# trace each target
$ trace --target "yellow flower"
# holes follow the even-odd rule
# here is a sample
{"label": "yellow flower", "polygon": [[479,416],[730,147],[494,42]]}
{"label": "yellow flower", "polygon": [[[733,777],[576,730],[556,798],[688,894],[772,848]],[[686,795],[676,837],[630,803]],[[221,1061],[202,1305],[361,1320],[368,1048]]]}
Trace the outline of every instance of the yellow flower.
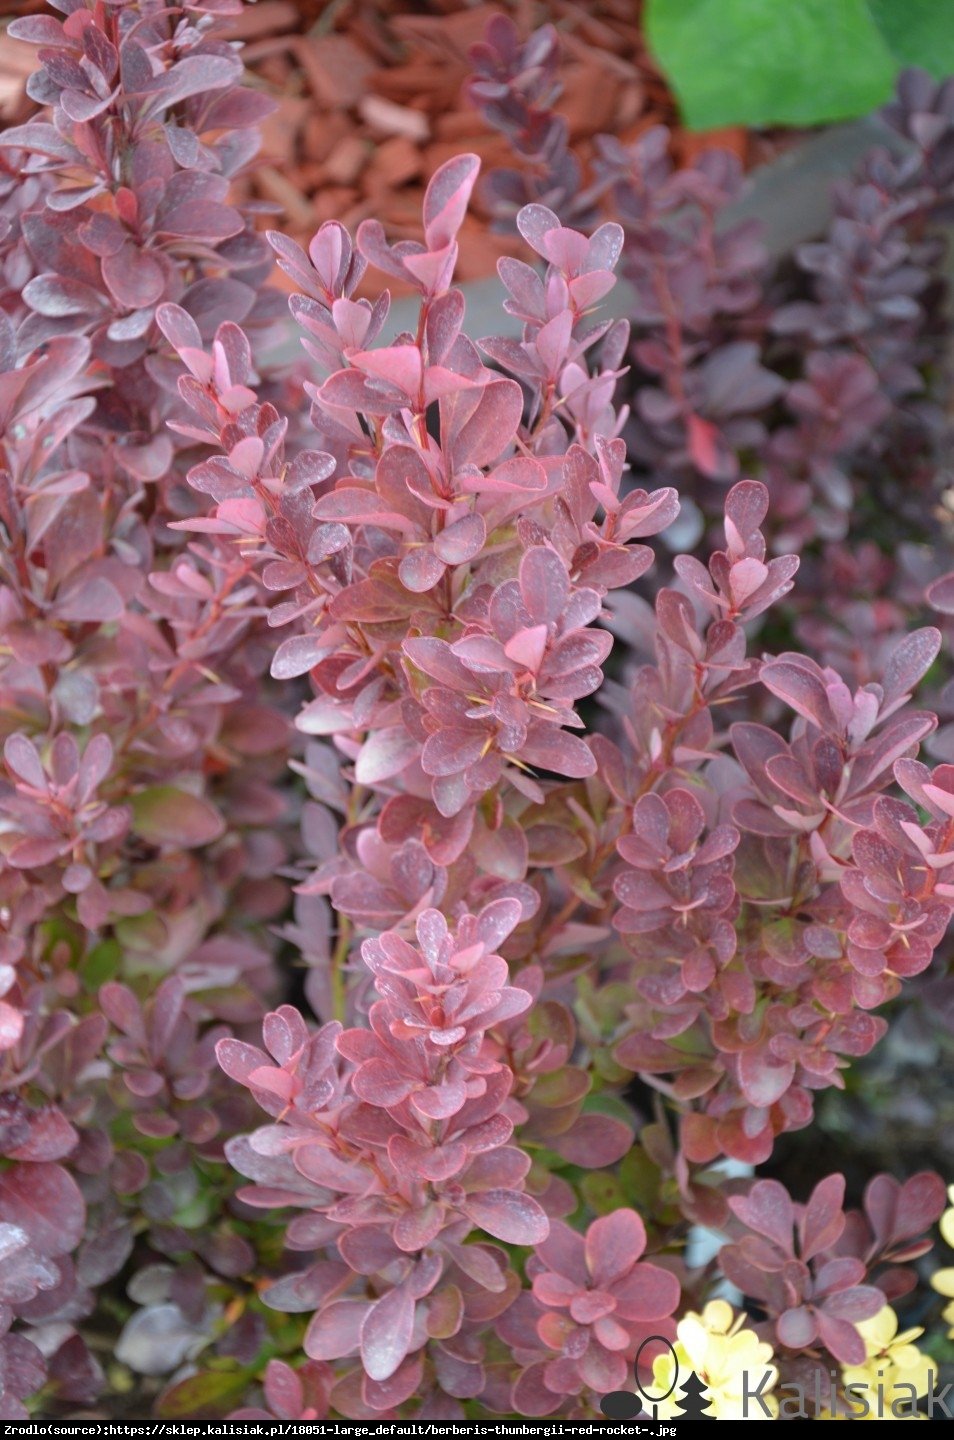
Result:
{"label": "yellow flower", "polygon": [[936,1271],[931,1280],[931,1284],[939,1293],[947,1298],[954,1298],[954,1266]]}
{"label": "yellow flower", "polygon": [[920,1398],[929,1392],[936,1374],[934,1362],[911,1343],[923,1334],[923,1328],[915,1327],[898,1334],[898,1318],[890,1306],[886,1306],[873,1317],[858,1323],[856,1327],[865,1342],[867,1355],[863,1365],[843,1367],[842,1378],[844,1387],[857,1386],[857,1395],[847,1394],[850,1408],[859,1410],[862,1396],[869,1406],[868,1414],[856,1418],[887,1419],[914,1418],[913,1414],[894,1414],[893,1405],[908,1412],[914,1411],[915,1397]]}
{"label": "yellow flower", "polygon": [[[683,1399],[681,1387],[690,1371],[694,1371],[706,1387],[704,1399],[709,1402],[708,1416],[715,1419],[765,1419],[764,1411],[757,1401],[743,1404],[743,1390],[746,1384],[750,1395],[768,1370],[769,1377],[760,1392],[775,1419],[777,1415],[777,1401],[769,1393],[778,1380],[778,1370],[770,1363],[773,1357],[772,1346],[760,1340],[754,1331],[742,1328],[746,1316],[736,1316],[727,1301],[713,1300],[706,1305],[701,1315],[690,1311],[678,1324],[674,1348],[678,1364],[678,1383],[669,1397],[658,1404],[659,1419],[679,1418]],[[652,1392],[658,1394],[666,1391],[676,1378],[676,1364],[668,1350],[654,1362]]]}
{"label": "yellow flower", "polygon": [[948,1331],[948,1338],[954,1339],[954,1268],[947,1268],[936,1272],[931,1278],[931,1286],[946,1298],[953,1302],[942,1310],[942,1320],[950,1327]]}
{"label": "yellow flower", "polygon": [[[935,1273],[931,1280],[932,1287],[947,1298],[954,1300],[954,1268],[946,1268]],[[945,1211],[940,1220],[941,1234],[948,1245],[954,1248],[954,1184],[948,1188],[948,1197],[953,1207]],[[949,1326],[948,1339],[954,1339],[954,1303],[945,1307],[942,1313],[942,1319]]]}
{"label": "yellow flower", "polygon": [[954,1184],[948,1188],[948,1195],[952,1208],[945,1211],[940,1220],[940,1229],[942,1236],[948,1245],[954,1248]]}

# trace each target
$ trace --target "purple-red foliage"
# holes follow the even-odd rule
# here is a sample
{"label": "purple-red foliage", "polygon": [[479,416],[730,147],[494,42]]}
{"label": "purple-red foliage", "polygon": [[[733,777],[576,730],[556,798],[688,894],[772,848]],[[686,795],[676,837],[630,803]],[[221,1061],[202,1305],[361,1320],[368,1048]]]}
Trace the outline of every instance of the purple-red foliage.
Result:
{"label": "purple-red foliage", "polygon": [[[674,1334],[671,1318],[680,1298],[680,1283],[671,1271],[641,1260],[647,1241],[644,1224],[635,1210],[621,1209],[593,1221],[583,1236],[562,1221],[553,1221],[547,1238],[526,1263],[532,1290],[522,1313],[517,1306],[508,1318],[508,1329],[516,1350],[529,1350],[534,1329],[543,1348],[559,1356],[528,1364],[514,1388],[514,1401],[521,1413],[542,1414],[556,1410],[563,1395],[577,1395],[586,1388],[600,1395],[627,1385],[639,1347],[651,1336]],[[520,1324],[528,1325],[521,1336]]]}
{"label": "purple-red foliage", "polygon": [[[468,1091],[455,1053],[435,1086],[429,1049],[470,1038],[456,1007],[434,1010],[420,989],[425,970],[399,931],[414,924],[447,928],[427,906],[512,905],[512,960],[539,962],[558,987],[563,977],[595,967],[614,980],[627,976],[643,999],[628,1006],[614,1063],[644,1074],[669,1073],[668,1089],[683,1106],[681,1169],[725,1155],[765,1160],[778,1131],[807,1124],[813,1090],[838,1082],[848,1056],[866,1053],[884,1024],[866,1013],[897,992],[898,977],[924,969],[951,912],[931,873],[910,872],[910,891],[889,896],[872,870],[894,764],[913,754],[935,719],[901,710],[938,652],[935,630],[916,631],[884,657],[878,681],[852,692],[834,671],[792,654],[748,659],[744,628],[791,591],[798,560],[767,553],[764,485],[742,482],[725,501],[725,550],[677,560],[677,586],[658,593],[653,633],[656,664],[639,670],[621,711],[619,746],[600,735],[588,739],[576,704],[599,686],[610,638],[595,627],[610,591],[640,578],[650,561],[635,538],[659,531],[676,516],[672,491],[620,492],[624,455],[608,404],[625,333],[592,323],[582,309],[608,293],[621,232],[605,225],[590,242],[531,205],[518,218],[522,233],[549,263],[542,280],[516,261],[500,266],[525,328],[523,341],[484,341],[481,349],[532,389],[530,399],[483,364],[462,333],[463,298],[449,288],[456,228],[477,167],[465,156],[436,175],[425,206],[425,245],[390,250],[375,226],[361,228],[356,252],[337,226],[325,226],[312,245],[311,264],[285,239],[272,240],[287,272],[308,292],[291,304],[323,369],[332,373],[312,387],[312,421],[326,450],[311,453],[290,495],[279,486],[287,470],[279,412],[248,400],[249,350],[233,326],[221,327],[210,357],[178,310],[160,311],[160,323],[190,371],[179,392],[223,452],[189,474],[214,502],[209,518],[185,523],[257,539],[270,583],[285,592],[273,622],[295,626],[272,662],[276,678],[310,672],[314,694],[297,723],[307,734],[331,736],[353,765],[363,807],[305,889],[339,896],[345,914],[372,932],[387,913],[391,928],[348,964],[348,932],[331,957],[332,983],[324,992],[339,1018],[367,1012],[367,1028],[345,1031],[335,1046],[356,1068],[324,1082],[390,1118],[349,1152],[370,1174],[351,1182],[378,1208],[398,1250],[437,1248],[426,1268],[428,1288],[447,1272],[440,1236],[462,1216],[498,1239],[518,1238],[495,1206],[476,1209],[447,1179],[466,1176],[467,1132],[447,1129]],[[432,1288],[419,1291],[375,1252],[380,1298],[342,1297],[323,1321],[321,1309],[304,1341],[312,1359],[361,1357],[365,1380],[332,1398],[347,1413],[378,1413],[412,1394],[428,1394],[444,1362],[413,1350],[425,1341]],[[558,1156],[577,1165],[610,1164],[626,1150],[631,1133],[620,1118],[598,1111],[581,1128],[570,1100],[590,1088],[549,1070],[522,1080],[522,1111],[507,1102],[520,1073],[488,1058],[470,1082],[518,1138],[542,1126]],[[259,1203],[295,1195],[324,1218],[380,1224],[378,1209],[333,1199],[346,1176],[299,1139],[245,1141],[231,1155],[249,1177],[267,1184]],[[366,335],[384,324],[387,295],[350,301],[362,257],[413,280],[422,295],[418,332],[369,351]],[[528,1355],[502,1400],[490,1374],[466,1394],[494,1407],[536,1405],[539,1414],[591,1382]],[[752,712],[754,686],[796,715],[789,739],[754,720],[725,721]],[[250,1159],[247,1146],[294,1151],[297,1179]],[[293,1243],[332,1241],[353,1268],[351,1242],[325,1227],[292,1228]],[[574,1207],[560,1176],[538,1190],[554,1223]],[[925,944],[909,944],[905,925],[912,904],[923,905]],[[272,1112],[309,1094],[274,1077]],[[564,1114],[533,1116],[538,1088]],[[903,831],[903,844],[936,846],[940,837]],[[319,1301],[295,1272],[296,1304]],[[301,1174],[331,1191],[326,1199],[302,1191]],[[595,376],[580,357],[602,340]],[[241,1076],[263,1100],[260,1067]],[[304,1100],[325,1126],[322,1100]],[[460,990],[460,1004],[479,1005],[470,988]],[[440,1126],[425,1140],[420,1118]]]}
{"label": "purple-red foliage", "polygon": [[602,213],[620,221],[626,234],[620,268],[632,284],[633,365],[625,384],[633,412],[625,437],[638,473],[670,477],[711,511],[720,504],[708,482],[730,482],[742,472],[764,479],[772,490],[772,524],[780,549],[795,550],[814,538],[841,540],[866,489],[902,515],[918,539],[929,532],[935,477],[950,437],[944,399],[950,380],[943,297],[944,224],[954,199],[952,88],[914,70],[901,75],[895,100],[881,112],[890,146],[873,146],[852,177],[833,188],[834,212],[827,235],[770,264],[758,219],[733,220],[730,207],[742,194],[743,176],[735,155],[708,148],[690,166],[673,165],[666,127],[653,127],[628,146],[609,136],[598,137],[592,177],[582,176],[558,110],[559,41],[553,27],[543,27],[522,45],[512,20],[500,15],[472,51],[471,99],[491,126],[507,135],[522,168],[495,172],[486,181],[488,198],[502,221],[512,225],[516,202],[542,198],[570,224],[582,210],[590,224]]}
{"label": "purple-red foliage", "polygon": [[843,1212],[845,1177],[833,1174],[817,1184],[806,1205],[794,1205],[785,1187],[775,1180],[757,1180],[744,1195],[729,1197],[728,1204],[743,1237],[723,1247],[719,1261],[726,1277],[770,1316],[765,1332],[775,1345],[795,1353],[820,1344],[842,1365],[863,1365],[866,1351],[853,1322],[873,1317],[889,1301],[907,1293],[916,1282],[916,1273],[899,1267],[925,1253],[931,1242],[917,1240],[934,1223],[946,1199],[941,1178],[925,1171],[901,1185],[885,1174],[874,1178],[866,1188],[863,1211]]}
{"label": "purple-red foliage", "polygon": [[[267,101],[241,86],[242,64],[220,25],[239,6],[175,7],[68,4],[63,17],[35,16],[14,21],[8,33],[40,46],[29,93],[47,112],[0,136],[6,174],[0,228],[4,299],[0,321],[0,685],[4,766],[0,778],[0,1055],[3,1265],[0,1330],[18,1317],[28,1330],[6,1336],[0,1415],[24,1419],[23,1400],[40,1390],[58,1408],[93,1402],[104,1378],[81,1336],[100,1289],[128,1265],[199,1253],[210,1274],[241,1274],[253,1252],[228,1224],[205,1234],[173,1224],[193,1204],[214,1209],[232,1187],[222,1162],[222,1134],[242,1122],[213,1055],[216,1036],[259,1017],[274,980],[267,924],[283,912],[288,888],[274,875],[289,854],[281,782],[292,730],[268,691],[259,586],[251,565],[231,548],[186,543],[171,525],[192,507],[181,476],[189,459],[165,424],[171,408],[154,309],[165,298],[183,304],[208,337],[227,313],[256,325],[275,315],[275,298],[262,289],[269,253],[250,220],[227,201],[230,178],[253,157]],[[149,1364],[179,1363],[160,1322]],[[151,1320],[163,1307],[147,1301],[130,1316]]]}
{"label": "purple-red foliage", "polygon": [[524,206],[538,201],[558,211],[567,221],[586,226],[593,223],[595,191],[582,190],[582,170],[568,143],[568,123],[551,109],[561,92],[558,76],[561,43],[553,25],[541,26],[522,44],[513,22],[505,15],[495,15],[489,23],[485,39],[471,48],[473,75],[467,90],[490,124],[506,133],[522,167],[518,169],[500,169],[489,174],[484,184],[499,220],[513,221]]}
{"label": "purple-red foliage", "polygon": [[[874,159],[826,242],[799,257],[815,288],[768,316],[754,234],[715,225],[736,178],[718,158],[674,173],[656,133],[628,154],[607,141],[596,188],[584,194],[562,130],[548,119],[557,53],[549,31],[522,48],[502,20],[479,55],[475,95],[538,168],[526,198],[512,177],[500,188],[537,263],[500,262],[520,338],[468,336],[464,295],[453,286],[458,234],[480,165],[468,154],[441,166],[425,194],[422,240],[391,244],[378,222],[323,225],[307,250],[270,233],[310,361],[308,425],[290,377],[261,375],[275,309],[265,240],[229,200],[228,180],[253,159],[263,107],[226,35],[234,0],[179,6],[63,0],[65,19],[23,18],[10,32],[41,47],[30,93],[46,113],[0,137],[15,186],[2,187],[0,358],[0,739],[0,1417],[93,1404],[108,1383],[85,1337],[123,1317],[114,1357],[156,1392],[160,1414],[292,1419],[594,1414],[601,1393],[626,1385],[638,1347],[723,1274],[763,1309],[782,1363],[859,1357],[858,1322],[905,1289],[944,1194],[934,1177],[871,1182],[862,1213],[842,1213],[842,1177],[828,1177],[802,1208],[775,1181],[727,1182],[711,1161],[760,1163],[885,1029],[875,1011],[929,965],[954,909],[954,765],[922,762],[938,722],[910,700],[943,644],[895,603],[859,622],[878,641],[859,659],[849,610],[795,617],[814,654],[766,651],[798,602],[796,544],[843,532],[867,459],[927,458],[939,423],[922,395],[936,340],[925,320],[934,242],[923,236],[950,181],[948,94],[907,79],[893,121],[920,145],[909,160]],[[676,489],[698,474],[733,482],[717,506],[724,540],[681,545]],[[631,414],[613,403],[630,348],[629,324],[598,318],[621,262],[638,286]],[[354,298],[369,265],[417,289],[421,309],[413,332],[389,333],[389,296]],[[718,1219],[730,1237],[721,1259],[693,1274],[680,1254],[689,1223]],[[287,999],[275,954],[282,940],[298,949],[316,1028]],[[663,1119],[643,1130],[625,1090],[633,1073],[659,1088]],[[650,538],[669,529],[675,574],[649,589]],[[625,1200],[634,1159],[659,1182],[642,1218]],[[589,234],[568,225],[611,189],[618,215]],[[877,559],[839,550],[838,573],[876,587]],[[867,324],[840,293],[847,263],[863,272]],[[950,613],[949,577],[931,565],[929,602]]]}

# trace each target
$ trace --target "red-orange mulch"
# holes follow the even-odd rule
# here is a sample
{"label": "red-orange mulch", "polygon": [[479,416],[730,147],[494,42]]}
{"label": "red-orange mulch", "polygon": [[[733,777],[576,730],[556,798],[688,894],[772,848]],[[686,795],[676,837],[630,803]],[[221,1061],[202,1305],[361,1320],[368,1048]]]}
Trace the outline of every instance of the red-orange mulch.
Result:
{"label": "red-orange mulch", "polygon": [[[507,142],[489,129],[464,95],[468,48],[483,35],[491,16],[505,10],[525,34],[543,23],[555,24],[563,40],[562,95],[557,108],[568,119],[571,142],[585,162],[593,136],[608,131],[626,143],[658,122],[672,126],[675,157],[686,160],[709,144],[729,146],[748,164],[760,155],[761,139],[740,128],[696,136],[680,129],[673,97],[648,56],[639,26],[639,0],[423,0],[259,0],[234,23],[254,78],[279,104],[266,126],[260,162],[246,182],[250,196],[280,207],[272,223],[306,242],[322,222],[333,217],[352,228],[365,217],[376,216],[394,239],[418,237],[423,191],[430,176],[445,159],[464,150],[480,154],[486,170],[513,163]],[[475,279],[493,274],[499,255],[522,252],[519,239],[490,232],[478,198],[462,230],[459,279]],[[0,33],[0,123],[19,123],[32,108],[22,91],[32,63],[32,49]],[[0,0],[0,15],[24,14],[46,8],[33,0]]]}

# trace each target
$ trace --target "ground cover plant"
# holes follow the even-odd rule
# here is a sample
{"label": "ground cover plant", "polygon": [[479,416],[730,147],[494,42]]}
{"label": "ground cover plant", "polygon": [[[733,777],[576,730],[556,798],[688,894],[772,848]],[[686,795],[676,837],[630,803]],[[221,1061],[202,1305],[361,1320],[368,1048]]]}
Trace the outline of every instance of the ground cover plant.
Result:
{"label": "ground cover plant", "polygon": [[[954,183],[954,104],[948,87],[908,74],[888,119],[915,143],[897,158],[879,152],[841,193],[831,233],[771,274],[751,233],[714,224],[736,177],[722,157],[674,173],[658,133],[624,153],[610,141],[584,186],[553,108],[557,58],[551,31],[524,41],[499,22],[475,55],[474,98],[515,140],[521,167],[491,184],[534,259],[501,261],[502,292],[522,338],[471,335],[453,265],[480,162],[463,153],[431,178],[418,242],[392,243],[379,222],[322,225],[306,251],[230,201],[229,180],[253,162],[266,100],[247,85],[227,28],[240,0],[59,1],[58,14],[16,21],[11,33],[37,47],[36,118],[3,134],[0,647],[4,771],[0,783],[0,1413],[318,1418],[594,1417],[607,1393],[634,1388],[633,1361],[647,1336],[671,1337],[720,1419],[740,1415],[739,1364],[761,1368],[769,1413],[802,1417],[792,1386],[824,1378],[807,1419],[851,1413],[849,1387],[880,1375],[899,1406],[925,1396],[933,1366],[904,1325],[914,1297],[943,1347],[926,1275],[946,1186],[933,1172],[872,1175],[857,1205],[837,1172],[796,1194],[757,1170],[882,1038],[899,995],[942,980],[954,891],[954,754],[932,701],[951,663],[941,469],[944,336],[935,322],[943,220]],[[307,359],[301,370],[270,366],[285,302],[265,283],[275,263],[286,273]],[[388,276],[420,294],[414,331],[390,333]],[[634,324],[600,317],[620,266],[636,285]],[[647,1348],[643,1378],[666,1382],[671,1355]],[[703,1226],[722,1237],[710,1259],[695,1245]]]}

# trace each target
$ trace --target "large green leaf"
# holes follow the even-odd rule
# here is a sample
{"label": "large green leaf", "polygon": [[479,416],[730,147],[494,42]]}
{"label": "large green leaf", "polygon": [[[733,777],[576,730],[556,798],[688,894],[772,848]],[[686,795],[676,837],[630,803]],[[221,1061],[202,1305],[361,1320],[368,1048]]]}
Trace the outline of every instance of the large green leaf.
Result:
{"label": "large green leaf", "polygon": [[[650,47],[677,94],[686,124],[696,130],[735,124],[756,126],[774,124],[809,125],[865,114],[889,98],[897,66],[865,0],[649,0],[646,25]],[[939,9],[948,9],[947,0],[935,0]]]}
{"label": "large green leaf", "polygon": [[867,0],[870,10],[892,53],[901,65],[923,67],[940,80],[954,74],[954,6],[950,0]]}

